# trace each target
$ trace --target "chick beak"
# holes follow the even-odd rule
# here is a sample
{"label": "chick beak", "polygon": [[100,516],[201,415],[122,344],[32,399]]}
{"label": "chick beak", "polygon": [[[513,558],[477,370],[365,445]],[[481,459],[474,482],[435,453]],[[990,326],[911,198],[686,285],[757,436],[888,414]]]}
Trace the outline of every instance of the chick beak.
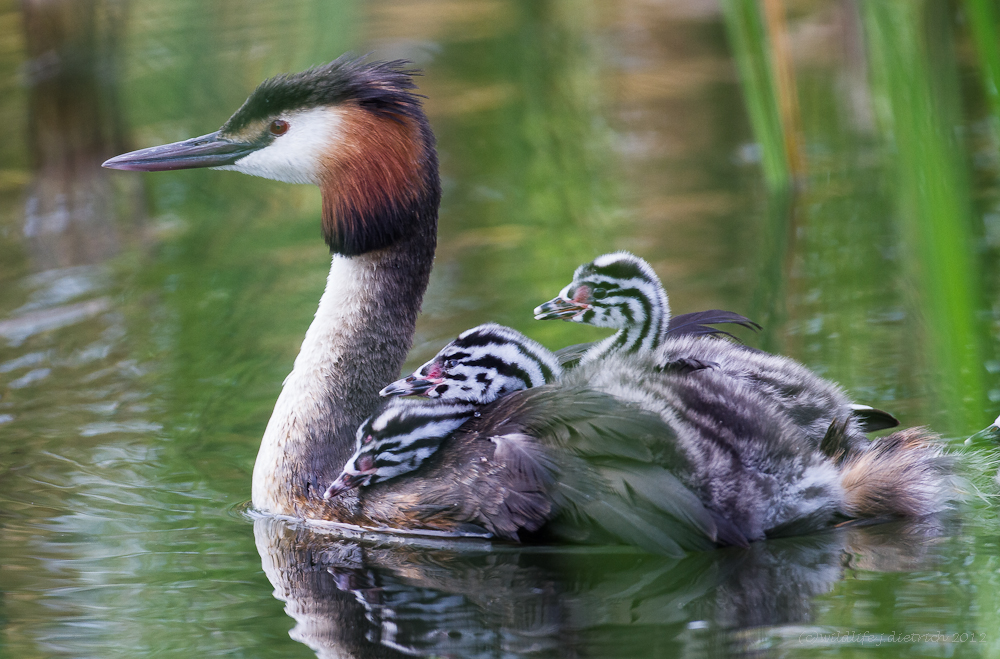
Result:
{"label": "chick beak", "polygon": [[566,299],[562,297],[557,297],[539,306],[534,309],[534,318],[537,320],[546,320],[557,319],[570,320],[577,314],[590,308],[589,304]]}
{"label": "chick beak", "polygon": [[378,394],[383,397],[398,396],[415,396],[424,395],[435,387],[440,384],[440,380],[423,379],[412,375],[405,378],[394,382],[382,389]]}
{"label": "chick beak", "polygon": [[343,471],[338,478],[328,487],[323,496],[324,500],[328,500],[346,491],[354,488],[365,483],[370,478],[372,474],[366,473],[357,473],[351,474]]}
{"label": "chick beak", "polygon": [[101,164],[106,168],[135,171],[165,171],[194,168],[217,167],[231,165],[266,145],[235,141],[223,137],[218,130],[212,133],[182,141],[135,151],[114,157]]}

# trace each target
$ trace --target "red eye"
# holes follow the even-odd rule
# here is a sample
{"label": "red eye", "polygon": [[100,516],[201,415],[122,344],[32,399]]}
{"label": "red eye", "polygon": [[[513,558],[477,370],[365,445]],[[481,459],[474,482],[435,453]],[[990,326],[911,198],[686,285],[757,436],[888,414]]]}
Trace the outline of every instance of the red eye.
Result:
{"label": "red eye", "polygon": [[286,133],[289,127],[288,122],[279,119],[271,122],[269,129],[270,133],[276,136],[282,135]]}

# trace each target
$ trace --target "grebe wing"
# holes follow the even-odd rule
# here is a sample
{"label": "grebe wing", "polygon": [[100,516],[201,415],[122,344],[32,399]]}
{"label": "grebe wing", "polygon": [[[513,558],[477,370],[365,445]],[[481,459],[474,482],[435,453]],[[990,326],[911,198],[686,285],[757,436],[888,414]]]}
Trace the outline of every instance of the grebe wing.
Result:
{"label": "grebe wing", "polygon": [[746,539],[736,528],[707,509],[696,494],[665,467],[653,463],[664,451],[655,449],[669,443],[675,432],[657,416],[603,393],[584,388],[548,385],[518,392],[497,401],[481,417],[482,428],[489,428],[489,438],[496,446],[494,461],[503,464],[505,474],[500,519],[531,518],[533,495],[550,491],[558,509],[547,511],[563,518],[555,527],[570,536],[589,535],[595,528],[615,539],[659,554],[682,555],[685,551],[710,548],[718,543],[746,545]]}
{"label": "grebe wing", "polygon": [[859,421],[864,432],[868,433],[890,428],[898,427],[901,423],[893,415],[885,411],[870,406],[858,404],[851,405],[852,411],[852,416]]}
{"label": "grebe wing", "polygon": [[[709,310],[700,312],[695,312],[673,316],[669,322],[667,333],[674,337],[685,335],[701,335],[719,337],[725,336],[738,340],[733,334],[710,326],[712,324],[736,324],[757,331],[761,329],[760,325],[737,313],[721,310]],[[596,342],[569,345],[554,352],[564,370],[577,366],[584,354],[594,346]]]}
{"label": "grebe wing", "polygon": [[737,313],[723,310],[708,310],[704,311],[688,313],[671,317],[668,325],[667,334],[674,336],[689,335],[706,335],[718,337],[725,336],[738,340],[734,335],[724,330],[711,327],[712,324],[735,324],[756,331],[760,330],[761,326],[755,322]]}
{"label": "grebe wing", "polygon": [[555,351],[555,354],[561,366],[565,369],[572,368],[578,365],[584,354],[595,345],[595,342],[587,342],[589,343],[574,344]]}

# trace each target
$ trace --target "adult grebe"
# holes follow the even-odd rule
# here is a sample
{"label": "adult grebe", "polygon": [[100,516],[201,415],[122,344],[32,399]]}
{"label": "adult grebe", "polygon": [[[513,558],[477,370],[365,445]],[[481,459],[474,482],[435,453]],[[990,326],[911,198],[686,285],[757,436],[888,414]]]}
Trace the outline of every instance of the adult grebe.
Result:
{"label": "adult grebe", "polygon": [[256,508],[273,513],[362,523],[375,519],[355,497],[344,496],[329,504],[321,496],[352,453],[356,429],[379,403],[378,391],[397,376],[410,346],[422,297],[429,277],[435,246],[440,188],[434,138],[420,104],[410,72],[403,62],[364,62],[344,56],[327,65],[264,81],[219,131],[181,142],[142,150],[109,159],[103,166],[119,169],[157,171],[203,167],[233,170],[286,182],[318,184],[322,195],[322,229],[333,256],[325,291],[265,431],[253,473],[252,500]]}
{"label": "adult grebe", "polygon": [[[326,289],[264,434],[253,475],[252,500],[264,512],[371,526],[456,532],[482,531],[509,538],[540,528],[559,514],[559,528],[578,540],[594,529],[647,548],[668,552],[757,539],[776,533],[806,531],[826,525],[851,497],[834,460],[800,441],[785,413],[751,388],[711,369],[661,378],[651,388],[642,380],[651,364],[604,359],[598,369],[579,367],[561,382],[503,396],[461,426],[420,470],[324,501],[323,493],[352,455],[356,430],[377,408],[379,390],[396,377],[406,355],[433,258],[440,191],[434,139],[404,64],[341,58],[325,66],[264,81],[219,131],[197,138],[122,155],[105,162],[105,167],[151,171],[212,167],[321,187],[323,232],[334,256]],[[925,468],[919,499],[923,510],[937,507],[942,489],[932,437],[922,434],[909,443]],[[867,512],[880,510],[876,499]],[[865,492],[863,481],[852,492]]]}

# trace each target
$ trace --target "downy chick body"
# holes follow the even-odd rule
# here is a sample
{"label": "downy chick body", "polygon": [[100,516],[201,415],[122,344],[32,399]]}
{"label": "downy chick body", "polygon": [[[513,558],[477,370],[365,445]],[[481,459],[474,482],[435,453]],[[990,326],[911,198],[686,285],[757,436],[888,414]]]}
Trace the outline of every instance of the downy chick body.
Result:
{"label": "downy chick body", "polygon": [[[818,376],[794,360],[752,349],[735,342],[720,339],[705,332],[683,334],[670,331],[671,317],[667,295],[653,268],[641,258],[623,251],[603,255],[575,270],[572,282],[562,289],[558,297],[536,308],[536,319],[556,319],[617,329],[615,334],[589,348],[580,362],[585,364],[613,355],[651,355],[656,360],[650,376],[660,371],[714,369],[742,381],[781,407],[799,427],[805,441],[817,447],[834,421],[846,421],[844,435],[851,448],[860,449],[868,444],[865,432],[896,426],[898,422],[889,414],[853,402],[839,386]],[[738,324],[755,327],[751,321],[745,319]]]}

